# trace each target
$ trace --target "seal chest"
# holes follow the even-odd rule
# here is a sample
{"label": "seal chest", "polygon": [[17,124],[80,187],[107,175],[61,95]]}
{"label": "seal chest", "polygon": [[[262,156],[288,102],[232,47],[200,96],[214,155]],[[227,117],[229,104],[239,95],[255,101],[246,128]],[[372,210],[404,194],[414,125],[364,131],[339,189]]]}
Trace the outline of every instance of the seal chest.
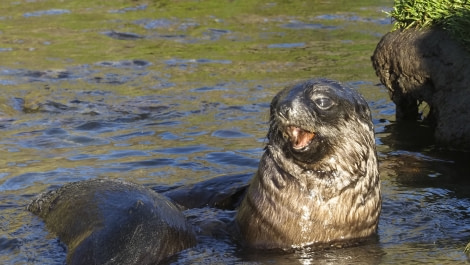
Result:
{"label": "seal chest", "polygon": [[360,241],[376,233],[381,206],[380,188],[373,127],[370,111],[366,102],[357,92],[334,81],[323,79],[316,79],[286,88],[277,94],[272,101],[270,109],[270,128],[267,136],[268,142],[260,162],[258,170],[238,211],[236,221],[244,242],[250,246],[260,248],[279,248],[286,249],[314,245],[325,245],[345,244]]}

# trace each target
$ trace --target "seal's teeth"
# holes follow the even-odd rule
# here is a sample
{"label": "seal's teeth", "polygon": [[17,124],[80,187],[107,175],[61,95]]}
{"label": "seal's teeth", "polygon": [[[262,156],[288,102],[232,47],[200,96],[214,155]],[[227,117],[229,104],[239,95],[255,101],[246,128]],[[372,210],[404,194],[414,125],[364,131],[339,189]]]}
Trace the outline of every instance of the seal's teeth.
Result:
{"label": "seal's teeth", "polygon": [[299,136],[300,132],[301,129],[296,127],[290,126],[294,128],[292,130],[291,133],[293,138],[297,138]]}
{"label": "seal's teeth", "polygon": [[314,133],[307,131],[295,126],[288,126],[287,129],[287,133],[289,136],[292,145],[294,149],[301,149],[309,145],[313,139],[315,135]]}

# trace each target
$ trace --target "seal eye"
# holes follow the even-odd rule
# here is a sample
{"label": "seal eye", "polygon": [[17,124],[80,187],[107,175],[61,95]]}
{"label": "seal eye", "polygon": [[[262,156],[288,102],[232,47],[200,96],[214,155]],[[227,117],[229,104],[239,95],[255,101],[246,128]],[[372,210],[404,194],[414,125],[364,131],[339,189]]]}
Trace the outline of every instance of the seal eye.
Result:
{"label": "seal eye", "polygon": [[325,110],[329,108],[333,105],[333,101],[330,98],[326,97],[321,97],[314,99],[314,102],[320,109]]}

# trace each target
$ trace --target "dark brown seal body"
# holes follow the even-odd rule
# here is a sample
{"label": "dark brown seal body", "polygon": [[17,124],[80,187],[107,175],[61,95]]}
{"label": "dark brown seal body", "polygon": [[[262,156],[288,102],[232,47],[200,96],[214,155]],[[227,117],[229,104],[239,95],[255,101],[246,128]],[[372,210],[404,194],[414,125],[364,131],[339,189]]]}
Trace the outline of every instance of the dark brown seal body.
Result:
{"label": "dark brown seal body", "polygon": [[54,191],[43,193],[28,206],[28,210],[43,218],[49,230],[55,233],[68,247],[67,263],[76,265],[111,264],[156,264],[168,257],[182,250],[195,245],[196,241],[194,233],[181,212],[171,201],[151,190],[135,184],[112,180],[96,179],[92,180],[70,183]]}
{"label": "dark brown seal body", "polygon": [[236,222],[246,245],[258,248],[278,248],[287,249],[320,244],[332,245],[361,240],[376,233],[381,206],[381,200],[373,126],[370,111],[366,102],[358,93],[331,80],[319,79],[285,88],[273,100],[271,104],[268,142],[257,173],[252,180],[247,193],[237,213]]}

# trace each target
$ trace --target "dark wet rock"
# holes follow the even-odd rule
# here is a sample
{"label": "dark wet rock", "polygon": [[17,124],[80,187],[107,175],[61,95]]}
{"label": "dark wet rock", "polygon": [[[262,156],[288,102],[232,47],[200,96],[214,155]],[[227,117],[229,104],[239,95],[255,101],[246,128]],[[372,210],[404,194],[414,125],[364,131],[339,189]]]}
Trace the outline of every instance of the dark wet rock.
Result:
{"label": "dark wet rock", "polygon": [[100,179],[70,183],[58,189],[42,194],[28,206],[28,210],[44,219],[48,228],[57,235],[68,246],[67,264],[156,264],[170,256],[182,250],[195,245],[196,241],[194,232],[177,206],[167,198],[139,185],[119,181]]}
{"label": "dark wet rock", "polygon": [[[434,136],[438,145],[446,148],[462,150],[470,150],[470,110],[468,106],[470,99],[470,55],[460,43],[452,39],[448,33],[439,29],[411,29],[403,31],[398,30],[388,33],[380,40],[372,57],[372,62],[378,76],[383,84],[388,88],[391,98],[396,105],[396,116],[398,121],[424,119],[434,128]],[[429,107],[429,114],[422,118],[419,112],[420,105],[424,101]]]}

